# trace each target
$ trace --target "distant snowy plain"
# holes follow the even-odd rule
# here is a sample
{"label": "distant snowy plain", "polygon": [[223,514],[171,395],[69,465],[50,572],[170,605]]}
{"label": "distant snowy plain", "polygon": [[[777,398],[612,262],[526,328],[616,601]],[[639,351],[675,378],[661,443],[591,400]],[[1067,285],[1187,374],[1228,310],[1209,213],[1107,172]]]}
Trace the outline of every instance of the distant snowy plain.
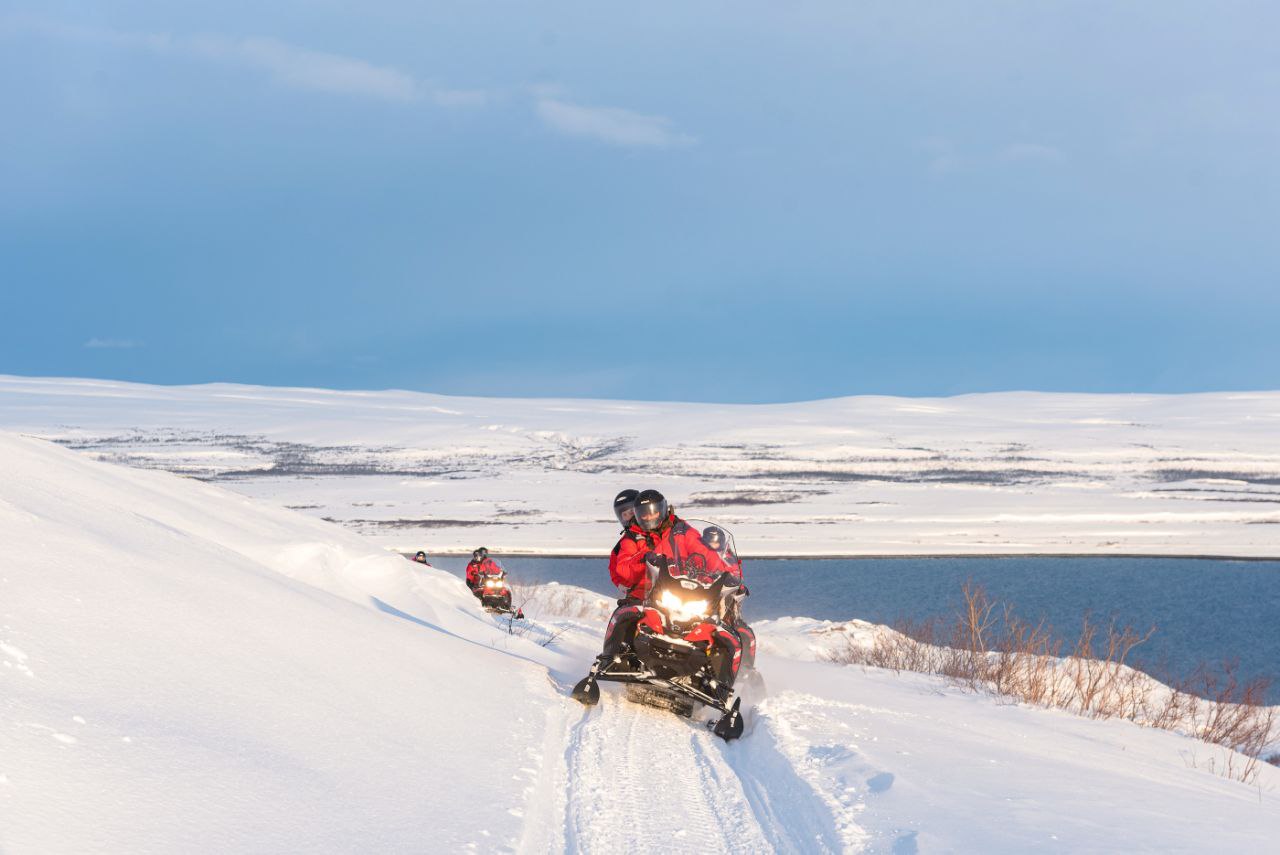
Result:
{"label": "distant snowy plain", "polygon": [[1280,770],[1266,765],[1252,786],[1222,777],[1223,749],[1122,721],[1099,722],[961,692],[934,678],[815,662],[834,639],[874,628],[806,620],[760,622],[767,695],[753,698],[745,738],[727,745],[696,723],[627,703],[611,688],[591,711],[566,696],[598,647],[608,601],[578,589],[542,589],[517,629],[479,610],[456,576],[414,564],[341,527],[193,479],[104,463],[38,439],[0,433],[0,851],[15,854],[56,852],[888,852],[1259,852],[1275,845]]}
{"label": "distant snowy plain", "polygon": [[715,518],[733,529],[746,555],[1124,554],[1280,557],[1280,391],[1163,396],[1009,393],[930,399],[859,397],[776,405],[715,405],[584,400],[462,398],[398,391],[358,392],[217,385],[165,387],[107,381],[0,376],[0,429],[46,438],[105,460],[176,472],[224,485],[242,494],[331,520],[401,551],[464,552],[481,543],[505,553],[600,555],[611,546],[609,500],[622,487],[659,487],[686,515]]}

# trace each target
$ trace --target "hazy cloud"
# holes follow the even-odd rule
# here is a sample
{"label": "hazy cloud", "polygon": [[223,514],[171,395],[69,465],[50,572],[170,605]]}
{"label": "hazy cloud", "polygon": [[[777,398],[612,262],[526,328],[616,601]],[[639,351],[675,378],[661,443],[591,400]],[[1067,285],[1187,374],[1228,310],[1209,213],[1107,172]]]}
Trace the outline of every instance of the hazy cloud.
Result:
{"label": "hazy cloud", "polygon": [[199,51],[218,58],[224,58],[267,72],[277,83],[301,89],[401,101],[412,101],[421,96],[420,86],[413,77],[395,69],[336,54],[311,50],[269,38],[252,37],[235,42],[205,39],[192,42]]}
{"label": "hazy cloud", "polygon": [[1065,158],[1064,152],[1056,147],[1034,143],[1019,142],[1005,146],[1000,153],[1000,157],[1005,160],[1011,161],[1032,162],[1049,164],[1062,162]]}
{"label": "hazy cloud", "polygon": [[696,137],[674,131],[670,118],[646,115],[619,108],[585,106],[571,103],[556,97],[539,96],[536,101],[537,114],[545,124],[564,134],[592,138],[616,145],[635,147],[655,147],[662,148],[689,145],[697,142]]}
{"label": "hazy cloud", "polygon": [[928,161],[928,167],[931,172],[941,174],[954,172],[961,168],[963,162],[954,143],[949,139],[942,137],[928,137],[916,141],[913,146],[915,150],[924,155]]}
{"label": "hazy cloud", "polygon": [[930,171],[939,174],[951,173],[966,169],[990,167],[997,162],[1055,165],[1064,161],[1067,157],[1062,150],[1049,145],[1029,142],[1014,142],[994,150],[989,148],[969,149],[966,157],[954,141],[945,137],[927,137],[915,141],[911,147],[925,157]]}
{"label": "hazy cloud", "polygon": [[90,349],[130,349],[139,348],[144,346],[142,342],[133,340],[123,339],[100,338],[94,337],[85,342],[82,347]]}
{"label": "hazy cloud", "polygon": [[164,33],[146,33],[83,27],[27,16],[0,17],[0,34],[34,32],[48,37],[164,54],[196,56],[226,64],[254,69],[265,73],[277,84],[297,89],[405,102],[426,100],[444,107],[482,106],[488,99],[483,91],[442,88],[397,69],[340,54],[314,50],[268,37],[233,39],[217,36],[179,37]]}
{"label": "hazy cloud", "polygon": [[491,94],[483,90],[467,90],[447,89],[431,87],[427,96],[435,103],[444,107],[472,107],[485,106],[490,100]]}

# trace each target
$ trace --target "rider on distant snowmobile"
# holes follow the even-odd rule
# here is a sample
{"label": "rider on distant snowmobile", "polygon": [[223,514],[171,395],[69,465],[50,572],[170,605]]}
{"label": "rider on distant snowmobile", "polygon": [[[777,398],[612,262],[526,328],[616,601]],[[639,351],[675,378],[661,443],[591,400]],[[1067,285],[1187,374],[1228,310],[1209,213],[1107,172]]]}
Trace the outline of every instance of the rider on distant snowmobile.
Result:
{"label": "rider on distant snowmobile", "polygon": [[[650,584],[648,566],[665,559],[678,564],[696,555],[702,558],[709,572],[733,574],[733,570],[716,552],[705,545],[697,531],[675,515],[664,496],[656,490],[649,489],[639,493],[633,502],[634,520],[624,533],[611,558],[611,577],[615,584],[627,590],[627,596],[620,600],[607,628],[603,652],[599,657],[603,662],[627,652],[634,638],[637,624],[644,614],[643,604]],[[732,630],[724,629],[716,634],[716,646],[722,650],[721,684],[728,690],[740,665],[742,642]],[[624,512],[618,511],[620,522],[624,520]]]}
{"label": "rider on distant snowmobile", "polygon": [[501,568],[489,557],[487,548],[481,547],[473,551],[471,560],[466,567],[466,581],[473,594],[478,598],[482,597],[483,589],[483,577],[487,574],[497,574],[501,572]]}

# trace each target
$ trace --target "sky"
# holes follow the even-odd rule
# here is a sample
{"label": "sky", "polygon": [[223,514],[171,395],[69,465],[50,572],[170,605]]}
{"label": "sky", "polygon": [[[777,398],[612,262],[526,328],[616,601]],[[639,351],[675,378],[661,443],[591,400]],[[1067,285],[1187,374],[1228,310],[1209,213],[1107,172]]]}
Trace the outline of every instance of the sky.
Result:
{"label": "sky", "polygon": [[755,403],[867,394],[927,396],[1003,390],[1165,392],[1280,388],[1280,51],[1280,8],[1270,2],[757,2],[543,3],[465,2],[85,3],[7,1],[0,13],[0,374],[107,378],[166,384],[229,382],[490,395],[564,396]]}

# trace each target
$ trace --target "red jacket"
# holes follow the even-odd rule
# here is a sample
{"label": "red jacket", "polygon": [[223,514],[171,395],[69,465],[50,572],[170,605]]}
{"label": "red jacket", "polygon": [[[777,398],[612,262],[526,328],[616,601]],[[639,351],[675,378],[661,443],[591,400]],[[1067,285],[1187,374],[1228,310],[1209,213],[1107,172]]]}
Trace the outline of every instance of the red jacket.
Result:
{"label": "red jacket", "polygon": [[502,572],[500,567],[489,557],[486,557],[479,562],[473,560],[469,562],[466,568],[466,579],[468,586],[474,588],[480,582],[479,577],[490,574],[498,575]]}
{"label": "red jacket", "polygon": [[614,584],[622,588],[630,588],[631,584],[619,577],[617,569],[620,560],[630,560],[638,550],[642,558],[649,548],[645,539],[645,533],[633,522],[622,533],[619,540],[611,552],[608,565],[610,577]]}
{"label": "red jacket", "polygon": [[[649,584],[644,557],[650,550],[671,559],[687,560],[691,555],[701,555],[705,559],[707,568],[713,572],[733,572],[717,553],[703,544],[699,532],[670,512],[668,517],[656,532],[644,532],[634,525],[625,533],[611,556],[610,563],[611,577],[615,584],[628,589],[628,595],[643,600],[648,592]],[[643,536],[639,541],[633,536],[633,531]]]}

